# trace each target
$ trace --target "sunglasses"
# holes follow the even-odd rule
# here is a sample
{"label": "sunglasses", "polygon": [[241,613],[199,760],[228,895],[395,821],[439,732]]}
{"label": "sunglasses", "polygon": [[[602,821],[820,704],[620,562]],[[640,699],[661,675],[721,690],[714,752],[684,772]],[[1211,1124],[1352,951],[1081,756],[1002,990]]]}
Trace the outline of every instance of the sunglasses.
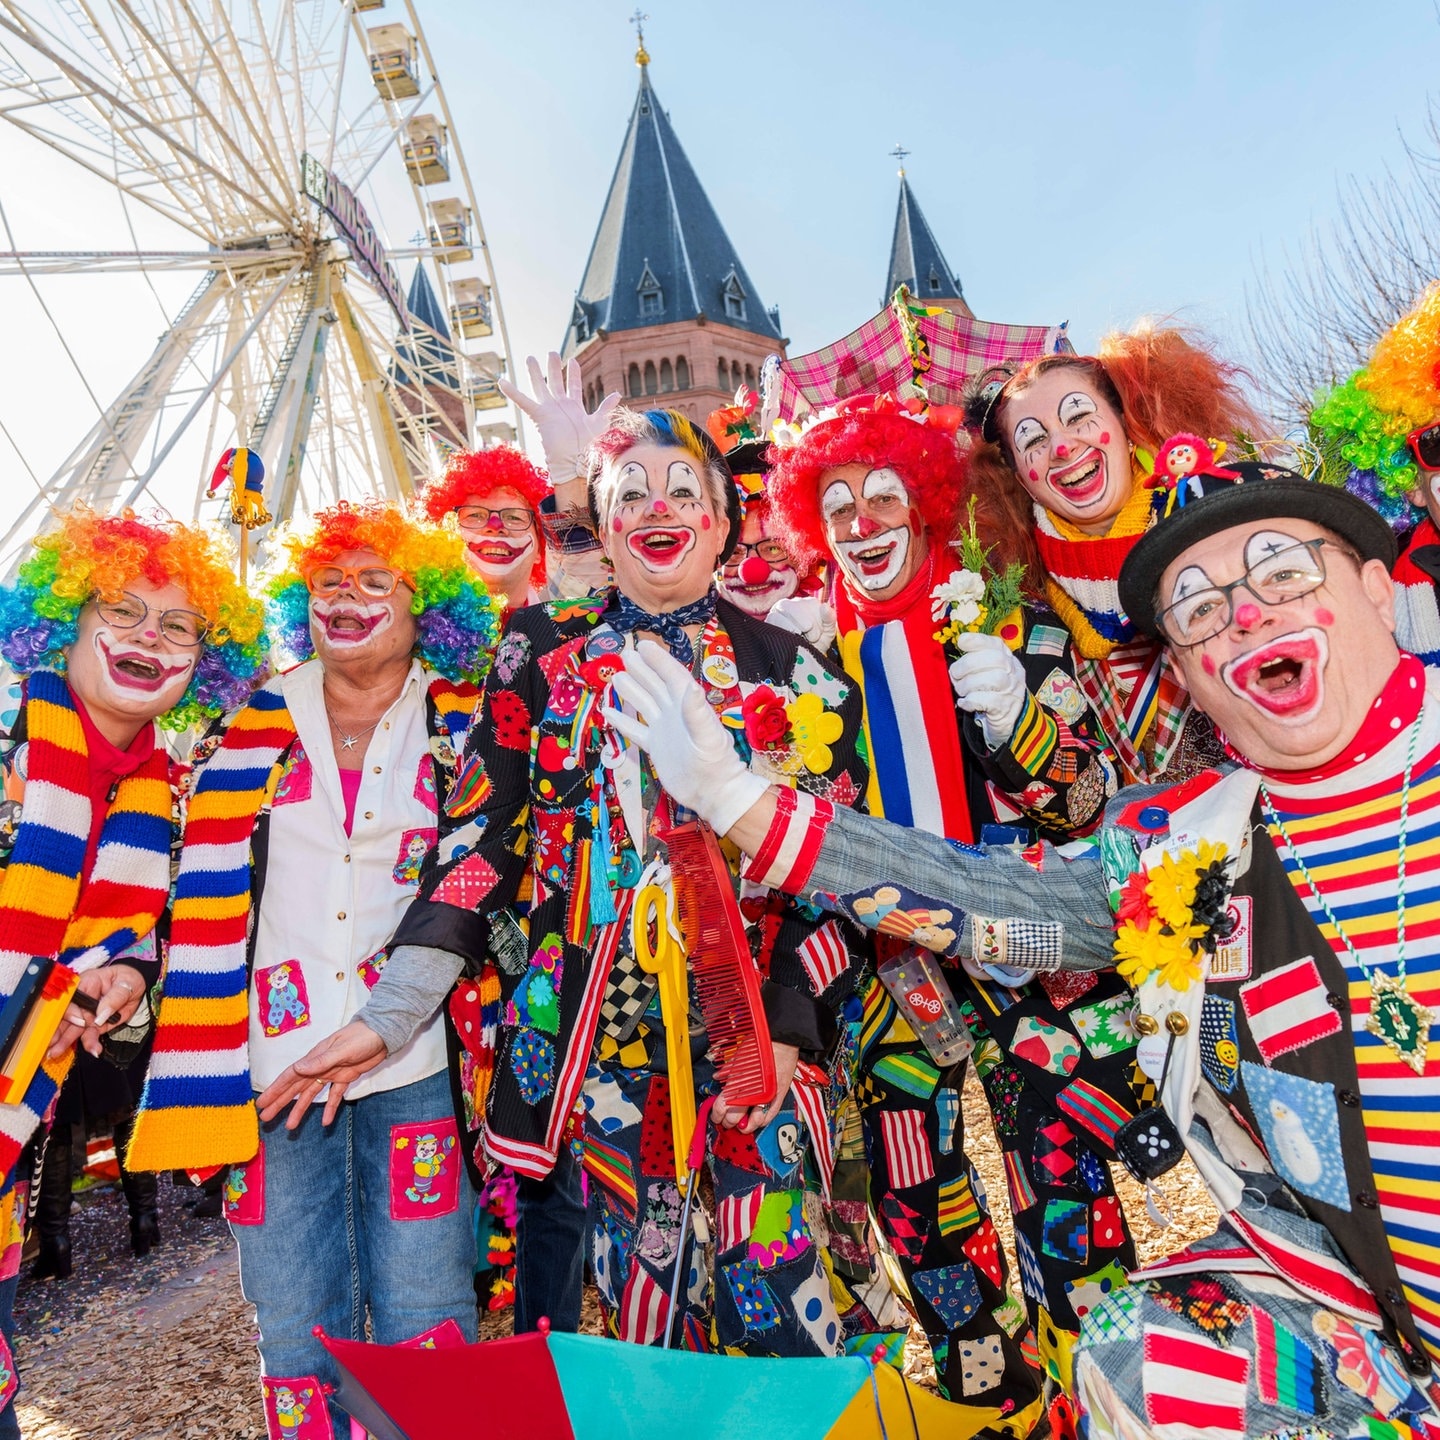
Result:
{"label": "sunglasses", "polygon": [[325,565],[312,570],[306,577],[307,587],[311,595],[326,598],[339,592],[347,580],[358,593],[373,598],[390,597],[401,583],[410,584],[408,577],[384,567],[370,566],[359,568]]}
{"label": "sunglasses", "polygon": [[1416,429],[1409,433],[1406,440],[1407,446],[1418,465],[1425,470],[1440,471],[1440,421]]}

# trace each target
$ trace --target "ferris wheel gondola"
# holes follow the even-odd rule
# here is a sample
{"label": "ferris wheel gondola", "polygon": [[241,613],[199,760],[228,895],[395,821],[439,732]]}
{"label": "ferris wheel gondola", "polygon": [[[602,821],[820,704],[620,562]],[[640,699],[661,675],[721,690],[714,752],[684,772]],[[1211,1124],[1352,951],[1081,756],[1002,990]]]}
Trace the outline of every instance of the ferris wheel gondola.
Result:
{"label": "ferris wheel gondola", "polygon": [[[118,191],[125,207],[143,206],[202,248],[0,252],[0,274],[38,293],[67,274],[196,272],[196,282],[152,350],[0,539],[0,557],[13,558],[49,508],[83,502],[104,510],[162,499],[185,517],[222,512],[205,492],[218,455],[237,446],[263,457],[269,506],[277,521],[337,498],[408,495],[457,448],[515,438],[520,423],[495,383],[509,369],[509,347],[498,288],[469,168],[443,84],[413,0],[386,9],[378,0],[0,0],[0,118]],[[416,265],[407,287],[398,271]]]}

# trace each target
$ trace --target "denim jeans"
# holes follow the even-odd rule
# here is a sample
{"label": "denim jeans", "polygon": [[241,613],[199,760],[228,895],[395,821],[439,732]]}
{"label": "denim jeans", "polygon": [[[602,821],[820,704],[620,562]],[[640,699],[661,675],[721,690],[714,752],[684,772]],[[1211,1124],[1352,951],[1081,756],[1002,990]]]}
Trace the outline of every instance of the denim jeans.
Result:
{"label": "denim jeans", "polygon": [[516,1334],[535,1330],[543,1316],[555,1331],[578,1332],[582,1297],[586,1217],[580,1167],[566,1145],[562,1145],[555,1167],[542,1182],[517,1174],[516,1287],[514,1326]]}
{"label": "denim jeans", "polygon": [[[337,1384],[337,1368],[311,1330],[317,1323],[328,1335],[363,1341],[368,1313],[376,1343],[398,1343],[453,1317],[468,1342],[476,1339],[474,1196],[464,1165],[445,1071],[421,1081],[343,1104],[332,1126],[321,1126],[322,1106],[313,1105],[295,1132],[285,1130],[282,1117],[262,1127],[258,1159],[231,1171],[225,1187],[225,1206],[239,1250],[242,1291],[257,1311],[263,1375]],[[332,1399],[330,1409],[337,1436],[349,1435],[348,1416]],[[271,1436],[283,1433],[267,1412]]]}

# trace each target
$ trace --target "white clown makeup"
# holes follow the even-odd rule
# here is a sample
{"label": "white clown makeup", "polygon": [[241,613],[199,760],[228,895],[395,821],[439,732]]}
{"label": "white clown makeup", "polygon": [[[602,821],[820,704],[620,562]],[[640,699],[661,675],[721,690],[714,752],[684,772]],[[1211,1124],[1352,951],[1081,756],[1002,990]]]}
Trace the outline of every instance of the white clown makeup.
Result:
{"label": "white clown makeup", "polygon": [[[348,578],[337,592],[323,596],[309,596],[310,631],[319,658],[328,663],[370,663],[387,657],[394,651],[414,648],[417,621],[409,609],[415,592],[402,579],[390,595],[381,597],[364,594]],[[393,569],[384,559],[372,550],[344,551],[332,561],[336,567],[354,569],[376,568]]]}
{"label": "white clown makeup", "polygon": [[893,468],[852,464],[828,471],[822,479],[820,506],[835,556],[851,582],[873,599],[886,600],[901,590],[914,577],[924,559],[923,524],[902,478]]}
{"label": "white clown makeup", "polygon": [[718,514],[701,472],[702,465],[681,448],[642,443],[607,461],[596,483],[596,504],[604,549],[611,562],[619,589],[642,607],[654,611],[679,607],[701,597],[710,585],[725,536],[726,519]]}
{"label": "white clown makeup", "polygon": [[1000,423],[1010,458],[1025,490],[1037,504],[1088,533],[1104,533],[1132,495],[1133,483],[1127,438],[1121,417],[1079,367],[1061,366],[1042,372],[1032,383],[1004,402]]}
{"label": "white clown makeup", "polygon": [[93,602],[81,609],[76,638],[68,651],[67,674],[70,685],[98,725],[110,720],[130,724],[154,720],[174,707],[185,694],[203,649],[184,645],[166,635],[160,616],[167,610],[194,611],[185,592],[173,584],[157,587],[136,580],[126,588],[126,605],[146,612],[134,627],[121,627],[108,622]]}
{"label": "white clown makeup", "polygon": [[1185,621],[1224,603],[1214,592],[1249,574],[1257,587],[1280,594],[1292,576],[1297,589],[1313,583],[1314,555],[1306,542],[1325,540],[1319,551],[1325,581],[1292,599],[1268,600],[1242,585],[1229,592],[1229,623],[1219,632],[1193,645],[1171,645],[1172,656],[1197,706],[1209,715],[1235,748],[1254,763],[1279,770],[1326,763],[1355,735],[1398,660],[1393,634],[1393,588],[1380,561],[1359,564],[1347,545],[1311,521],[1286,518],[1248,522],[1197,541],[1168,567],[1156,592],[1161,606],[1180,606],[1166,633],[1183,634]]}
{"label": "white clown makeup", "polygon": [[[460,508],[462,515],[467,507],[481,507],[491,513],[483,525],[459,523],[460,532],[467,546],[467,561],[492,588],[507,589],[519,574],[527,577],[536,560],[538,539],[532,508],[519,492],[510,487],[503,487],[483,495],[468,495]],[[515,531],[505,528],[501,515],[502,510],[524,510],[532,513],[528,531]]]}
{"label": "white clown makeup", "polygon": [[744,514],[738,548],[722,569],[718,588],[732,603],[756,618],[764,619],[776,603],[794,595],[799,588],[800,578],[791,561],[777,541],[768,532],[767,522],[751,509]]}

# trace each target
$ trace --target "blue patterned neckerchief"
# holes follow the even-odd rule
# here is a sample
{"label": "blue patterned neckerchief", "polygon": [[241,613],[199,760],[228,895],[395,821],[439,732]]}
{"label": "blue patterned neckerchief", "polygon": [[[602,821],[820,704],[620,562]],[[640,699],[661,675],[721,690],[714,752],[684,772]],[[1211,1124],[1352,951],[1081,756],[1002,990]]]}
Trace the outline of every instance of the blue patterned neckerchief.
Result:
{"label": "blue patterned neckerchief", "polygon": [[705,625],[715,614],[717,593],[713,584],[704,596],[676,610],[654,614],[646,611],[618,590],[605,619],[615,630],[625,633],[644,630],[660,635],[675,658],[687,666],[693,665],[694,651],[690,637],[685,633],[685,625]]}

